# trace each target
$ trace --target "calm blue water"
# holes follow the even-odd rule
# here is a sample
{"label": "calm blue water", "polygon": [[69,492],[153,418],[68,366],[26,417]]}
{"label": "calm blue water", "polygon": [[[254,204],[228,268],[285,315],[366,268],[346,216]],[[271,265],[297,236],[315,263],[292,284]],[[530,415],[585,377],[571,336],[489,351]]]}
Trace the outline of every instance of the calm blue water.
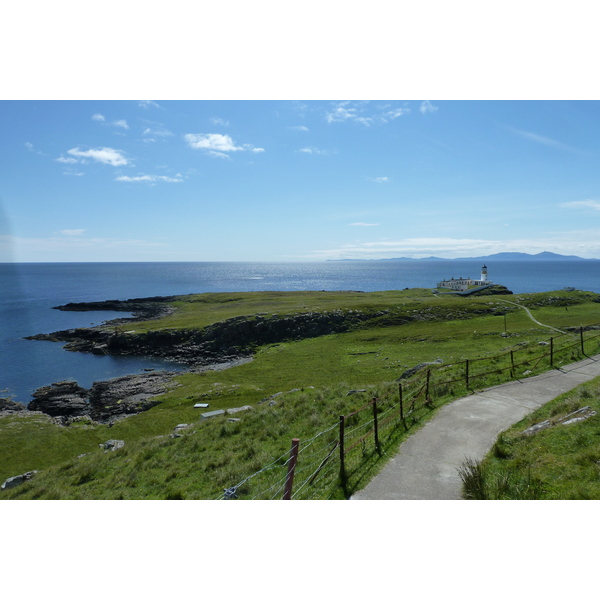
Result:
{"label": "calm blue water", "polygon": [[[438,281],[451,277],[479,278],[480,264],[469,261],[439,261],[423,262],[368,261],[362,262],[287,263],[116,263],[0,264],[0,394],[28,404],[35,389],[59,380],[72,379],[87,388],[95,381],[141,372],[143,368],[173,369],[174,364],[152,359],[100,356],[67,352],[57,343],[23,340],[24,336],[95,324],[126,314],[105,312],[75,313],[52,310],[52,306],[75,302],[208,292],[250,291],[349,290],[373,291],[435,286]],[[600,261],[540,262],[488,262],[489,279],[505,285],[515,293],[550,291],[568,286],[600,293]]]}

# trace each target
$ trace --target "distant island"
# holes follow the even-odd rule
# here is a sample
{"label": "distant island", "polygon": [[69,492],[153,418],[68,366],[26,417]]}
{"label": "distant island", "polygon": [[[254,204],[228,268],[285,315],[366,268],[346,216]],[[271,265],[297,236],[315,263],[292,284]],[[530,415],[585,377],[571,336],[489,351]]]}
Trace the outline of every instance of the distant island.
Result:
{"label": "distant island", "polygon": [[531,254],[519,252],[502,252],[486,256],[453,258],[453,259],[436,257],[432,256],[418,259],[405,257],[382,259],[331,259],[329,260],[335,262],[362,261],[451,261],[455,260],[466,261],[483,261],[487,262],[498,261],[573,261],[590,260],[594,261],[600,259],[592,258],[587,259],[572,255],[563,255],[547,251],[536,254]]}

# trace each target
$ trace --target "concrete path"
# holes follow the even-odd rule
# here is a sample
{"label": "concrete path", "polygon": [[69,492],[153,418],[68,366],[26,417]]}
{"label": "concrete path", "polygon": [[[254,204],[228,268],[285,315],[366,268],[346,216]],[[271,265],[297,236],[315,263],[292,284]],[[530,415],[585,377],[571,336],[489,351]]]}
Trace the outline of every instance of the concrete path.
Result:
{"label": "concrete path", "polygon": [[600,354],[592,357],[537,376],[496,386],[457,400],[442,407],[432,420],[401,444],[399,451],[364,489],[352,496],[352,500],[392,500],[411,499],[456,500],[461,499],[462,484],[458,471],[467,457],[480,461],[491,448],[500,433],[549,401],[581,384],[600,375]]}

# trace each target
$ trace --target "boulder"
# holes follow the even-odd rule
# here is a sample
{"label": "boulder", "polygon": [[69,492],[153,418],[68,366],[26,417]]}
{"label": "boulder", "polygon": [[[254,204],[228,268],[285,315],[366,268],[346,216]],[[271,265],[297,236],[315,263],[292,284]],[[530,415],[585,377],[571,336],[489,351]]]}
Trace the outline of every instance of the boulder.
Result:
{"label": "boulder", "polygon": [[201,414],[201,420],[205,420],[209,418],[211,418],[215,416],[223,415],[225,414],[225,410],[216,410],[214,411],[207,412]]}
{"label": "boulder", "polygon": [[26,473],[8,478],[0,487],[1,490],[9,489],[17,486],[31,479],[39,471],[35,470]]}
{"label": "boulder", "polygon": [[125,440],[117,440],[111,439],[102,444],[99,444],[99,447],[105,450],[105,452],[114,451],[125,446]]}
{"label": "boulder", "polygon": [[432,362],[424,362],[417,365],[405,371],[397,380],[398,381],[408,378],[415,374],[419,371],[429,366],[443,364],[443,359],[439,358]]}
{"label": "boulder", "polygon": [[526,435],[529,436],[534,434],[540,431],[551,427],[552,425],[551,420],[546,420],[539,423],[535,424],[522,432],[522,435]]}
{"label": "boulder", "polygon": [[245,405],[245,406],[234,408],[227,409],[226,412],[228,414],[234,414],[245,411],[250,410],[252,410],[253,407],[250,405]]}

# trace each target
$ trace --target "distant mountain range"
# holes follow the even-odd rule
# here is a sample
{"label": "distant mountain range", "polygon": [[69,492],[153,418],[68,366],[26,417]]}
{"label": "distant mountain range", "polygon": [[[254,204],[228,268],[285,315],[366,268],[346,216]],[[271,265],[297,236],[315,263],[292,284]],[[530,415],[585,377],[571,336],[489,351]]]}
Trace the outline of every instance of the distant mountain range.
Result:
{"label": "distant mountain range", "polygon": [[503,252],[485,256],[457,258],[452,259],[435,257],[434,256],[417,259],[404,257],[385,259],[340,259],[336,261],[365,261],[369,260],[380,261],[450,261],[454,260],[467,261],[489,262],[498,261],[561,261],[600,260],[594,258],[590,259],[586,259],[572,255],[563,255],[551,252],[541,252],[537,254],[530,254],[519,252]]}

